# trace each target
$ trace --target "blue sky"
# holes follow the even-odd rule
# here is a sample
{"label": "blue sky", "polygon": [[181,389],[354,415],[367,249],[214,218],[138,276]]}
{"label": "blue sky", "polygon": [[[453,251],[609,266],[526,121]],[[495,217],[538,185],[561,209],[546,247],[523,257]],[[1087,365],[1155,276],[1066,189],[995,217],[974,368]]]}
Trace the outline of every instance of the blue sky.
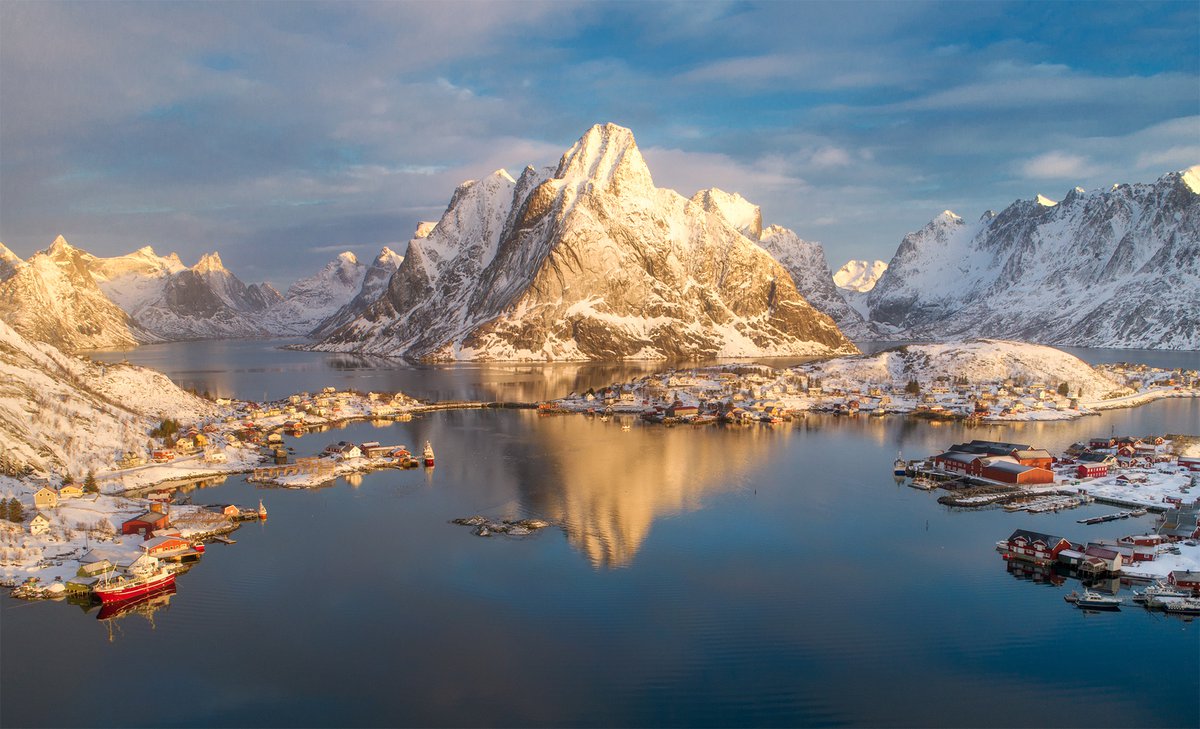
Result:
{"label": "blue sky", "polygon": [[347,248],[368,259],[384,244],[401,251],[418,221],[438,218],[457,184],[500,168],[551,165],[593,123],[611,121],[632,128],[658,185],[689,195],[708,186],[739,192],[762,207],[764,218],[824,244],[833,268],[850,258],[890,258],[903,235],[948,208],[970,219],[1041,192],[1057,200],[1071,188],[1149,181],[1200,162],[1200,5],[1195,2],[953,2],[420,3],[8,2],[0,3],[0,239],[22,257],[44,248],[59,234],[101,256],[152,245],[161,253],[177,250],[187,264],[214,249],[242,279],[286,285]]}

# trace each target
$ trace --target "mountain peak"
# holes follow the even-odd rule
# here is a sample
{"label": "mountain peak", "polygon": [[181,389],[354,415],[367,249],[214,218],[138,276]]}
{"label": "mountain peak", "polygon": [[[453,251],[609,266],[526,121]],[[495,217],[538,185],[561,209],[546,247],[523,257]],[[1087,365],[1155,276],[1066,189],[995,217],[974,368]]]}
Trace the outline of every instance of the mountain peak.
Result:
{"label": "mountain peak", "polygon": [[192,269],[199,273],[222,272],[226,271],[218,252],[213,252],[202,255],[198,262]]}
{"label": "mountain peak", "polygon": [[932,222],[939,223],[961,223],[963,219],[952,211],[947,209],[934,218]]}
{"label": "mountain peak", "polygon": [[889,266],[886,262],[879,260],[871,262],[864,260],[850,260],[839,269],[833,276],[833,282],[840,288],[860,292],[869,292]]}
{"label": "mountain peak", "polygon": [[1038,194],[1035,199],[1035,202],[1040,205],[1046,207],[1052,207],[1057,206],[1058,202],[1048,198],[1041,194]]}
{"label": "mountain peak", "polygon": [[653,189],[653,182],[648,168],[629,129],[610,123],[594,125],[564,154],[555,173],[554,178],[591,182],[598,188],[613,186],[618,193],[640,191],[645,192]]}
{"label": "mountain peak", "polygon": [[64,236],[60,234],[56,237],[46,252],[53,257],[60,257],[68,255],[77,249],[68,243]]}
{"label": "mountain peak", "polygon": [[356,265],[358,260],[354,253],[350,251],[345,251],[338,255],[337,259],[341,264]]}
{"label": "mountain peak", "polygon": [[1193,193],[1200,194],[1200,165],[1195,165],[1180,172],[1180,176],[1183,181]]}

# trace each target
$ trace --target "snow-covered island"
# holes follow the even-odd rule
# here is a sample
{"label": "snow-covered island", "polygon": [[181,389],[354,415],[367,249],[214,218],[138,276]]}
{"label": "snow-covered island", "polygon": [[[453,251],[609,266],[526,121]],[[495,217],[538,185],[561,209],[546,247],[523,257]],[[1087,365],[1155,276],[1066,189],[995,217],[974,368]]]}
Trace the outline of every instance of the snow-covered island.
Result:
{"label": "snow-covered island", "polygon": [[871,355],[841,357],[782,368],[749,364],[726,365],[671,371],[568,396],[553,403],[557,408],[576,412],[599,411],[632,413],[656,422],[730,422],[779,421],[805,411],[879,415],[902,414],[937,419],[968,418],[982,421],[1059,420],[1076,418],[1105,409],[1135,406],[1164,397],[1194,397],[1200,395],[1200,373],[1195,370],[1168,370],[1133,364],[1091,365],[1053,347],[998,340],[981,339],[961,343],[908,345]]}

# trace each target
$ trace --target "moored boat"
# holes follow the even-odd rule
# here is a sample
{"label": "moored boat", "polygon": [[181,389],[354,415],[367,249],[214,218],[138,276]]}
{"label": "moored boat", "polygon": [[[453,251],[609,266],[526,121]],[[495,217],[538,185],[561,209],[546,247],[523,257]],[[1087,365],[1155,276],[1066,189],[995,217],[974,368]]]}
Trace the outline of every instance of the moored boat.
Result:
{"label": "moored boat", "polygon": [[1075,601],[1075,605],[1080,608],[1099,610],[1118,610],[1123,603],[1123,599],[1115,596],[1106,596],[1086,589]]}
{"label": "moored boat", "polygon": [[109,578],[94,588],[95,593],[102,603],[114,603],[134,598],[173,584],[175,579],[175,573],[161,568],[154,572],[143,575],[131,575],[127,574],[117,575]]}
{"label": "moored boat", "polygon": [[1200,615],[1200,598],[1189,597],[1186,597],[1164,603],[1163,608],[1166,612],[1175,614],[1186,615]]}
{"label": "moored boat", "polygon": [[427,441],[424,447],[423,453],[424,463],[425,467],[433,467],[435,464],[434,451],[429,441]]}
{"label": "moored boat", "polygon": [[907,465],[902,457],[902,453],[898,451],[898,457],[894,463],[894,475],[902,476],[906,474]]}

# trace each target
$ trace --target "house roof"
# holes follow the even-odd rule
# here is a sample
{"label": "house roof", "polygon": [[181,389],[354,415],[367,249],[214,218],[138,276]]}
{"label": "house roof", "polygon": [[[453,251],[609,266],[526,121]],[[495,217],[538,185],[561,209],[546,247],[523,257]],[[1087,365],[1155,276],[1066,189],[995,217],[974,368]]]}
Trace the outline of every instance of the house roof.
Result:
{"label": "house roof", "polygon": [[1188,581],[1200,580],[1200,571],[1192,570],[1175,570],[1170,573],[1171,577],[1177,580],[1182,579]]}
{"label": "house roof", "polygon": [[1005,472],[1019,474],[1034,470],[1040,470],[1044,471],[1047,469],[1041,469],[1037,467],[1023,465],[1014,461],[1006,461],[995,458],[995,461],[988,464],[988,467],[994,469]]}
{"label": "house roof", "polygon": [[1047,451],[1043,449],[1031,449],[1027,450],[1019,450],[1012,453],[1013,456],[1018,459],[1047,459],[1052,458],[1051,454]]}
{"label": "house roof", "polygon": [[1109,548],[1094,544],[1089,544],[1084,551],[1084,554],[1090,557],[1096,557],[1110,561],[1121,555],[1118,551]]}
{"label": "house roof", "polygon": [[1062,541],[1066,541],[1064,537],[1029,531],[1030,530],[1017,529],[1009,536],[1009,541],[1013,541],[1020,537],[1031,543],[1040,541],[1052,547]]}

